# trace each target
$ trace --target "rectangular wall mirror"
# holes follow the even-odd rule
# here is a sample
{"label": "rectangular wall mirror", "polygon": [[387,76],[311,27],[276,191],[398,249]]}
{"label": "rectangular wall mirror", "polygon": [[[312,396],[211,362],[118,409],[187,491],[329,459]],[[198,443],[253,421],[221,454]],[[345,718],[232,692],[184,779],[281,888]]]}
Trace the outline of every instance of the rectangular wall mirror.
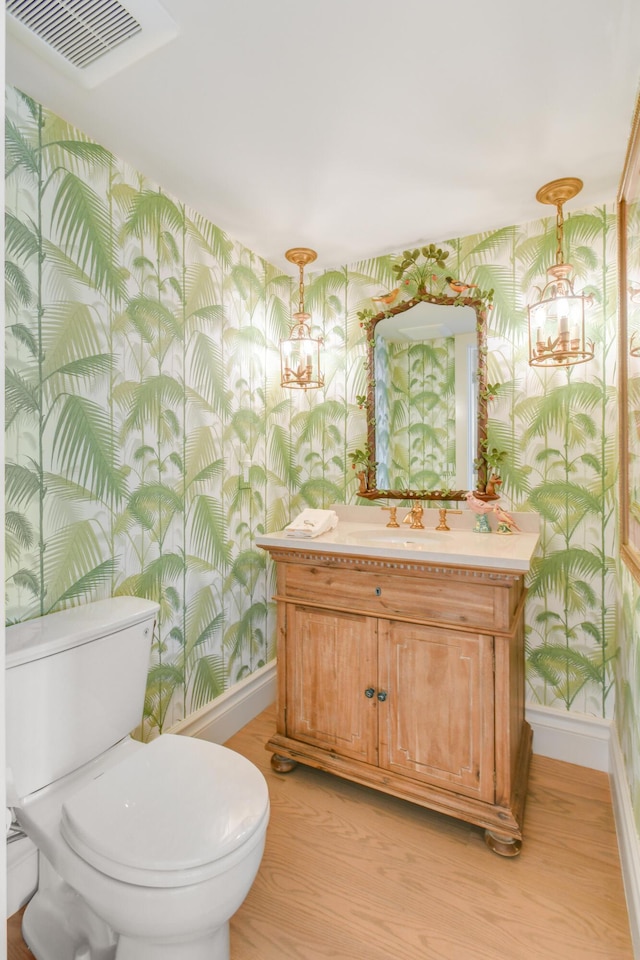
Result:
{"label": "rectangular wall mirror", "polygon": [[[407,499],[461,501],[472,488],[480,499],[497,499],[494,487],[499,477],[489,474],[487,451],[487,316],[493,291],[477,291],[471,296],[461,293],[447,294],[444,290],[453,290],[443,262],[449,254],[434,247],[407,253],[404,261],[393,269],[399,272],[397,289],[392,292],[393,301],[377,314],[367,310],[358,315],[368,334],[367,395],[356,398],[367,411],[367,438],[365,448],[351,455],[360,485],[358,496],[367,499]],[[396,301],[401,286],[408,298]],[[417,263],[422,255],[426,263]]]}

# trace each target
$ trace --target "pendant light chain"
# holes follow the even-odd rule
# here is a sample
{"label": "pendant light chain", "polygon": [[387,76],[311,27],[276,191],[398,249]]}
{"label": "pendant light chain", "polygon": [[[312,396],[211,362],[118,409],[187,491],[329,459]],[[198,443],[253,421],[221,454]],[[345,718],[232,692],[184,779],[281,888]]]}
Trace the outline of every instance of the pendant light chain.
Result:
{"label": "pendant light chain", "polygon": [[304,314],[304,278],[303,280],[304,272],[304,268],[302,262],[299,265],[299,313]]}
{"label": "pendant light chain", "polygon": [[561,265],[564,263],[563,258],[563,229],[564,223],[563,210],[563,206],[560,201],[557,205],[556,223],[557,237],[556,264]]}

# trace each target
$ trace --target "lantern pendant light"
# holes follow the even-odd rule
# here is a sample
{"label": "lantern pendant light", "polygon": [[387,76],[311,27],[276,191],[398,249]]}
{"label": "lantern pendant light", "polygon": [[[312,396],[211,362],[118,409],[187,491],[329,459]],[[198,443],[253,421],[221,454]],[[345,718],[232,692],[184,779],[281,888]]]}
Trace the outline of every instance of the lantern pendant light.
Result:
{"label": "lantern pendant light", "polygon": [[570,276],[574,268],[563,261],[562,243],[563,239],[563,204],[578,194],[584,185],[579,178],[563,178],[548,183],[538,190],[536,198],[539,202],[556,206],[557,241],[556,264],[547,270],[548,281],[542,291],[537,288],[539,300],[528,307],[529,347],[529,364],[533,366],[559,367],[572,365],[588,361],[594,357],[594,344],[585,338],[585,307],[592,302],[592,297],[574,293]]}
{"label": "lantern pendant light", "polygon": [[292,248],[285,253],[286,259],[299,267],[299,312],[292,314],[295,322],[290,331],[289,338],[280,340],[281,386],[290,389],[300,389],[304,390],[319,388],[324,385],[324,376],[320,370],[320,350],[322,338],[312,338],[309,323],[311,317],[304,309],[304,267],[317,259],[316,251],[306,248]]}

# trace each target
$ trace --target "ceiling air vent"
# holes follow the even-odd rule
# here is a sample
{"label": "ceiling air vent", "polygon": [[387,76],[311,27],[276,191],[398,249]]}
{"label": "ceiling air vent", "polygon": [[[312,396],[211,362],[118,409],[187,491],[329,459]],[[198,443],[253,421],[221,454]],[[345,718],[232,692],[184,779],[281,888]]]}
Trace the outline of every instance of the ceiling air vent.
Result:
{"label": "ceiling air vent", "polygon": [[168,41],[177,34],[176,24],[156,0],[129,0],[126,7],[117,0],[6,0],[7,26],[12,33],[39,54],[81,81],[86,86],[93,86],[127,66]]}

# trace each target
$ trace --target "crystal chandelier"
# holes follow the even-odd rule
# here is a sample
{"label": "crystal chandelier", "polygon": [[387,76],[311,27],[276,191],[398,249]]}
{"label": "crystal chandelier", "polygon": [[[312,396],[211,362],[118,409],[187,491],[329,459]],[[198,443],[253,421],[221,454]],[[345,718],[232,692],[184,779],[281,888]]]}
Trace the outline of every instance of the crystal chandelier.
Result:
{"label": "crystal chandelier", "polygon": [[578,194],[584,185],[579,178],[563,178],[551,182],[537,190],[536,199],[540,202],[556,206],[557,241],[556,264],[547,270],[548,281],[543,289],[535,288],[539,296],[538,301],[528,307],[529,349],[529,364],[535,366],[569,366],[587,361],[594,357],[594,344],[585,338],[585,306],[592,302],[592,297],[574,293],[570,276],[574,267],[564,262],[562,248],[564,219],[562,207],[565,202]]}
{"label": "crystal chandelier", "polygon": [[309,323],[311,317],[304,309],[304,267],[317,259],[316,251],[306,248],[292,248],[285,253],[286,259],[299,267],[299,312],[292,314],[295,322],[290,331],[289,338],[280,340],[281,386],[290,389],[304,389],[321,388],[324,384],[324,376],[320,370],[320,350],[322,338],[312,338]]}

